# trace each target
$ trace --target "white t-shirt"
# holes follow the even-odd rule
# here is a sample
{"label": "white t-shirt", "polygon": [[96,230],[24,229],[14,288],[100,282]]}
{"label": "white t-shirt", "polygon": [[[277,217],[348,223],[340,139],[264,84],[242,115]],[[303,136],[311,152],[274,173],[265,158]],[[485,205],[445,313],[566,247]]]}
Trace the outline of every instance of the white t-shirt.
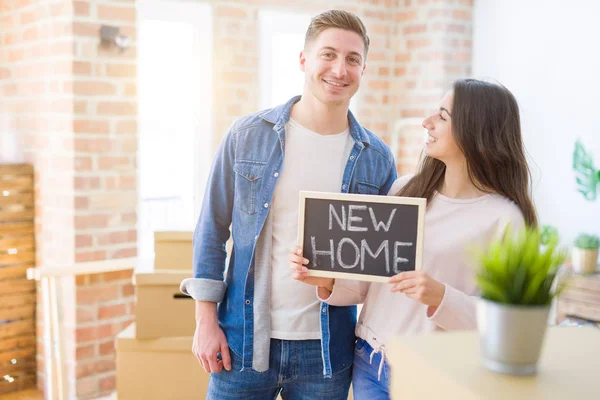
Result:
{"label": "white t-shirt", "polygon": [[[496,194],[489,194],[470,199],[452,199],[437,193],[434,197],[425,215],[423,259],[422,270],[426,272],[434,279],[445,284],[445,293],[441,303],[431,317],[427,317],[427,307],[399,292],[391,292],[392,285],[387,283],[373,283],[343,280],[336,280],[332,294],[328,299],[322,299],[329,304],[338,306],[364,303],[356,328],[356,335],[364,339],[375,349],[386,344],[390,337],[396,335],[407,335],[425,333],[442,328],[448,330],[476,328],[476,298],[477,291],[474,279],[475,274],[474,265],[466,246],[471,245],[484,245],[500,236],[509,222],[513,230],[521,230],[525,225],[523,216],[518,206],[508,199]],[[411,177],[400,177],[391,188],[390,194],[396,194]]]}
{"label": "white t-shirt", "polygon": [[314,296],[314,287],[292,279],[289,264],[289,255],[292,248],[297,246],[299,191],[304,190],[326,192],[340,192],[345,167],[354,143],[348,129],[340,134],[322,135],[306,129],[291,118],[286,127],[286,141],[283,167],[274,191],[271,210],[272,216],[272,253],[271,260],[272,272],[271,295],[271,337],[284,340],[321,339],[320,322],[320,301]]}

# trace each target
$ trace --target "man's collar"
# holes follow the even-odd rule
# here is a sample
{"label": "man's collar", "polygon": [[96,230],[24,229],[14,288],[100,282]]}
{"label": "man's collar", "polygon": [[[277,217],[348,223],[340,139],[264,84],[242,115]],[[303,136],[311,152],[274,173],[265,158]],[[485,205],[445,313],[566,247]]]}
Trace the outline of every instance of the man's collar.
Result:
{"label": "man's collar", "polygon": [[[265,111],[260,117],[266,121],[274,125],[273,129],[276,131],[282,130],[285,125],[289,121],[292,107],[296,103],[301,99],[301,96],[295,96],[286,103]],[[360,142],[367,146],[370,144],[370,140],[365,130],[358,122],[351,111],[348,109],[348,118],[350,130],[350,133],[355,142]]]}

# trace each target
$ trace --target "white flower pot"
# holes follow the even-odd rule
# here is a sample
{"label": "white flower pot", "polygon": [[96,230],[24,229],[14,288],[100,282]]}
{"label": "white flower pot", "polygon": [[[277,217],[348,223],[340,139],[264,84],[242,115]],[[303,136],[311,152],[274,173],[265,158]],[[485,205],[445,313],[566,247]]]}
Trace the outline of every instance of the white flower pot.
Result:
{"label": "white flower pot", "polygon": [[572,251],[572,265],[574,273],[585,274],[594,274],[597,270],[598,256],[599,252],[598,249],[583,249],[574,247]]}
{"label": "white flower pot", "polygon": [[546,330],[550,306],[521,306],[502,304],[480,298],[477,308],[477,319],[480,338],[482,364],[490,370],[501,373],[517,375],[526,375],[535,374],[537,370],[537,363],[539,359]]}

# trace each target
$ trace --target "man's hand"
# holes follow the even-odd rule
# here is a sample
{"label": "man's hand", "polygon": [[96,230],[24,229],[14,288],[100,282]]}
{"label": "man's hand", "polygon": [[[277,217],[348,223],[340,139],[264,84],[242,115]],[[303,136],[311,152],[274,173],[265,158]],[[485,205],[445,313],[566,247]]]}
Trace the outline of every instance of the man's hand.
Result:
{"label": "man's hand", "polygon": [[[223,366],[227,371],[231,370],[231,358],[227,341],[224,333],[218,324],[218,322],[215,303],[200,301],[196,301],[196,328],[193,340],[192,351],[206,372],[213,373],[222,371]],[[217,354],[220,353],[220,360]]]}
{"label": "man's hand", "polygon": [[308,265],[309,260],[302,256],[302,249],[298,248],[291,250],[289,257],[290,267],[292,270],[292,278],[301,282],[311,285],[325,288],[332,293],[335,279],[330,278],[308,276],[308,268],[304,265]]}

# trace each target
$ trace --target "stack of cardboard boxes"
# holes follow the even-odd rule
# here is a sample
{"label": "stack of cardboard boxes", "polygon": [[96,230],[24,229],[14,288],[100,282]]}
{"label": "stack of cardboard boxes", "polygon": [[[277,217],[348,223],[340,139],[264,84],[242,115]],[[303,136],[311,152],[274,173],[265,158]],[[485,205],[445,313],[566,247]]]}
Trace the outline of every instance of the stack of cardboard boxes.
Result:
{"label": "stack of cardboard boxes", "polygon": [[[180,293],[179,286],[182,280],[192,276],[192,232],[155,232],[155,252],[154,271],[147,273],[135,273],[134,280],[136,291],[136,322],[119,334],[116,341],[117,369],[117,400],[195,400],[205,398],[210,374],[205,372],[191,351],[195,325],[195,303],[193,299]],[[230,255],[232,240],[227,243],[227,251]],[[352,400],[351,392],[348,400]]]}
{"label": "stack of cardboard boxes", "polygon": [[134,280],[136,291],[136,322],[119,334],[116,341],[117,369],[117,395],[119,400],[142,399],[149,400],[170,399],[175,400],[200,399],[205,397],[209,375],[204,371],[191,351],[195,327],[194,308],[194,300],[180,293],[179,285],[182,280],[192,276],[192,232],[155,232],[155,252],[154,271],[147,273],[135,273]]}

